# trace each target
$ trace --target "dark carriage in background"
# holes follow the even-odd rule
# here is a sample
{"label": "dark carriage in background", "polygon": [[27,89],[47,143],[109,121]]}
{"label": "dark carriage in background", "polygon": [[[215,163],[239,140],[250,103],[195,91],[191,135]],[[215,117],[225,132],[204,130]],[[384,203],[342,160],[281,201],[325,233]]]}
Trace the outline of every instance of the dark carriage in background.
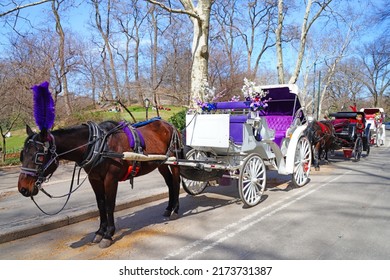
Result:
{"label": "dark carriage in background", "polygon": [[370,151],[370,123],[367,123],[364,112],[339,112],[335,113],[331,113],[330,116],[332,119],[331,121],[334,127],[335,131],[335,144],[340,148],[338,149],[343,149],[344,155],[345,157],[349,158],[353,156],[356,161],[360,160],[363,151],[365,151],[367,157]]}

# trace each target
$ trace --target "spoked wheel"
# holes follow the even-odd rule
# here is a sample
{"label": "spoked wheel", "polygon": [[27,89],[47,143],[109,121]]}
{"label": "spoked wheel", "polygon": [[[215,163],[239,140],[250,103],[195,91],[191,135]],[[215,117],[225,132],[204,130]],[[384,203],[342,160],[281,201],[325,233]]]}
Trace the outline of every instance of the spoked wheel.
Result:
{"label": "spoked wheel", "polygon": [[[197,195],[203,192],[204,190],[208,185],[208,181],[198,181],[192,180],[182,177],[182,184],[183,188],[188,194],[193,195]],[[193,149],[188,152],[186,156],[186,159],[192,160],[197,161],[195,160],[200,160],[206,158],[206,154],[202,151],[196,150]]]}
{"label": "spoked wheel", "polygon": [[357,162],[358,161],[360,160],[363,149],[363,144],[362,139],[361,137],[357,137],[356,142],[355,140],[354,153],[354,158]]}
{"label": "spoked wheel", "polygon": [[261,198],[265,189],[266,181],[266,168],[264,163],[261,157],[257,154],[250,154],[244,161],[242,166],[240,170],[239,183],[238,185],[240,198],[246,206],[251,207],[257,205],[261,200]]}
{"label": "spoked wheel", "polygon": [[312,154],[311,147],[309,140],[303,135],[299,140],[296,148],[294,162],[294,170],[292,176],[292,180],[295,186],[300,187],[304,186],[309,180],[309,176],[312,158]]}

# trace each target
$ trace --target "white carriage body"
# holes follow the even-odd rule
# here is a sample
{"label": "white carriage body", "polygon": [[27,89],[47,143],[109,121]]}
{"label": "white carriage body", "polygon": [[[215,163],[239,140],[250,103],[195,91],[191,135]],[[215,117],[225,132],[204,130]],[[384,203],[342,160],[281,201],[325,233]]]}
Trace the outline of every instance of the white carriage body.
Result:
{"label": "white carriage body", "polygon": [[[212,152],[218,159],[225,157],[233,157],[242,161],[244,157],[250,153],[255,153],[260,155],[267,165],[278,170],[279,174],[287,175],[294,173],[294,161],[295,153],[297,149],[298,141],[302,136],[307,125],[306,125],[298,98],[298,89],[296,85],[274,85],[258,87],[257,90],[269,92],[283,89],[283,94],[289,98],[288,100],[278,99],[273,95],[272,102],[278,103],[289,102],[291,106],[287,112],[272,112],[268,115],[262,115],[257,112],[251,112],[248,103],[234,104],[240,102],[232,102],[216,103],[216,109],[222,111],[222,113],[207,114],[187,114],[186,119],[186,145],[190,146],[195,149],[206,152]],[[230,159],[229,161],[233,169],[242,163]],[[230,110],[232,110],[228,113],[223,113]]]}
{"label": "white carriage body", "polygon": [[293,184],[300,187],[308,183],[311,163],[311,145],[304,133],[307,126],[307,120],[298,97],[298,87],[294,85],[273,85],[254,88],[256,93],[262,93],[262,101],[267,101],[267,108],[261,111],[251,110],[251,101],[237,102],[220,102],[207,105],[208,113],[189,112],[186,116],[185,159],[165,162],[169,164],[179,164],[183,188],[188,194],[195,195],[201,193],[211,182],[218,181],[224,177],[236,179],[240,196],[246,206],[253,206],[260,202],[266,183],[266,170],[271,168],[277,170],[279,174],[287,175],[291,174]]}
{"label": "white carriage body", "polygon": [[366,126],[370,126],[371,139],[368,140],[372,143],[371,144],[375,143],[379,146],[380,145],[384,145],[385,143],[386,135],[386,131],[384,122],[385,118],[385,113],[383,108],[362,108],[360,111],[365,113],[366,122]]}

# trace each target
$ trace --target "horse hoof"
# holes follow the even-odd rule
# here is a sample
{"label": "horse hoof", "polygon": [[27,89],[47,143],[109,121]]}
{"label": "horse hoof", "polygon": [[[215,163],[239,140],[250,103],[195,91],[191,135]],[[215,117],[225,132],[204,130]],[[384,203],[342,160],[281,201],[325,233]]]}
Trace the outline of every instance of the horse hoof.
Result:
{"label": "horse hoof", "polygon": [[109,239],[102,239],[99,244],[99,248],[103,248],[102,249],[110,247],[112,245],[113,241]]}
{"label": "horse hoof", "polygon": [[171,211],[167,210],[165,210],[165,212],[163,214],[164,217],[170,217],[171,215]]}
{"label": "horse hoof", "polygon": [[175,212],[172,212],[172,213],[169,218],[171,219],[169,220],[175,220],[179,218],[179,214]]}
{"label": "horse hoof", "polygon": [[100,243],[103,238],[103,236],[98,234],[95,234],[95,236],[92,242],[92,243],[96,243],[94,244]]}
{"label": "horse hoof", "polygon": [[320,171],[320,167],[315,167],[315,171]]}

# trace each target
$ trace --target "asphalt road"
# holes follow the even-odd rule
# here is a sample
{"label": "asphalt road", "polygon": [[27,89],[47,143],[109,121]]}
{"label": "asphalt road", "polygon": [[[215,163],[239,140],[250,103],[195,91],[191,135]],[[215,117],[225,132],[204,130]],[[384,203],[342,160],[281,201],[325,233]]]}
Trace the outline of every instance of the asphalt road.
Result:
{"label": "asphalt road", "polygon": [[166,205],[166,198],[116,212],[117,232],[115,236],[115,243],[108,249],[102,249],[90,243],[98,224],[97,218],[91,219],[17,240],[0,244],[0,259],[21,260],[50,259],[62,259],[170,260],[365,260],[388,260],[390,256],[390,243],[387,239],[390,235],[390,170],[388,162],[390,155],[389,140],[385,147],[372,148],[370,155],[357,162],[346,160],[338,153],[331,160],[331,164],[326,166],[322,165],[319,173],[312,170],[311,183],[301,188],[291,188],[288,176],[279,176],[271,172],[265,200],[255,207],[245,209],[239,199],[237,189],[232,186],[209,187],[202,195],[193,197],[183,193],[181,197],[181,217],[174,221],[165,220],[161,215]]}

